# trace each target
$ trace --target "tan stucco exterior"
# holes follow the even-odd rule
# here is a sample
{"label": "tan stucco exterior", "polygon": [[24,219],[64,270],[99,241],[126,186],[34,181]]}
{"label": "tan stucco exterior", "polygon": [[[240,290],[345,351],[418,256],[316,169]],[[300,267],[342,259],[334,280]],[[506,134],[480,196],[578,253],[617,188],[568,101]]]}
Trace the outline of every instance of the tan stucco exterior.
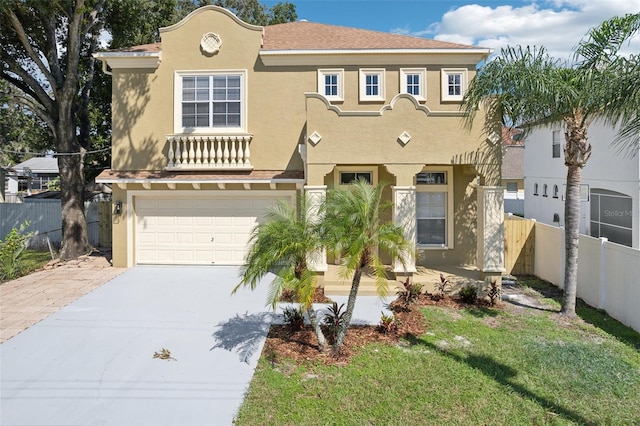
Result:
{"label": "tan stucco exterior", "polygon": [[[408,54],[389,51],[367,56],[365,52],[357,57],[336,53],[331,66],[306,64],[301,52],[300,65],[295,65],[295,55],[291,55],[286,65],[266,65],[261,56],[263,30],[241,22],[227,11],[214,7],[206,7],[195,12],[178,24],[161,30],[161,50],[157,67],[118,66],[113,68],[113,116],[112,171],[118,177],[107,180],[114,183],[113,199],[123,202],[123,214],[114,217],[113,232],[114,266],[131,266],[136,263],[134,249],[135,198],[132,193],[174,190],[205,191],[302,190],[304,186],[333,189],[340,168],[363,167],[376,171],[377,180],[391,184],[384,194],[387,200],[394,200],[393,186],[400,189],[408,201],[415,197],[416,175],[428,166],[451,166],[452,191],[449,198],[452,208],[453,239],[445,248],[418,248],[416,265],[475,264],[476,244],[477,185],[499,180],[500,161],[490,143],[482,135],[480,122],[470,131],[465,130],[459,102],[441,101],[442,68],[465,69],[467,81],[473,77],[479,57],[477,52],[431,53],[427,50],[411,53],[411,63],[404,62]],[[225,179],[220,170],[196,169],[196,180],[135,180],[135,173],[142,171],[163,172],[167,166],[168,136],[176,134],[176,109],[181,107],[175,87],[178,72],[204,73],[225,71],[244,72],[246,79],[246,128],[233,132],[250,137],[250,162],[252,171],[278,171],[299,172],[303,177],[301,181],[252,180],[249,170],[246,178]],[[364,68],[384,69],[385,92],[383,101],[360,101],[360,70]],[[344,81],[343,100],[331,102],[318,92],[318,69],[343,69]],[[426,100],[418,100],[407,94],[400,94],[402,68],[426,68]],[[211,55],[201,50],[200,41],[210,31],[222,39],[219,51]],[[138,59],[132,55],[124,59],[132,64]],[[420,56],[424,56],[424,65],[418,65]]]}

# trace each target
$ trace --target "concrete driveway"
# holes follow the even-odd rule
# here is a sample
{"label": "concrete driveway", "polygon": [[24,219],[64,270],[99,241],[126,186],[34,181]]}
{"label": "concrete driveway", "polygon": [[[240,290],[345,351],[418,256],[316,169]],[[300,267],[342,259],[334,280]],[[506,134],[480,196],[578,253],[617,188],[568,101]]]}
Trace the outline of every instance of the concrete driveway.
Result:
{"label": "concrete driveway", "polygon": [[[253,292],[244,289],[231,297],[230,291],[238,281],[238,267],[157,267],[143,266],[129,269],[104,285],[0,345],[0,425],[230,425],[240,405],[260,355],[273,315],[264,307],[268,285],[263,283]],[[152,357],[163,348],[169,349],[171,358],[166,360]]]}

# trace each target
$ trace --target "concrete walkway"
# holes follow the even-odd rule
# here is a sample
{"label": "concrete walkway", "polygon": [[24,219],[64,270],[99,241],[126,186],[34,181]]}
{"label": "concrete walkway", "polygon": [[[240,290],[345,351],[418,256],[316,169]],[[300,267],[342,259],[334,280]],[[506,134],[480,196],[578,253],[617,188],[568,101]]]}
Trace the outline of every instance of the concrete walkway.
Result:
{"label": "concrete walkway", "polygon": [[110,280],[124,271],[124,268],[113,268],[105,256],[97,255],[83,256],[77,260],[63,263],[48,269],[42,270],[9,282],[0,284],[0,343],[7,340]]}

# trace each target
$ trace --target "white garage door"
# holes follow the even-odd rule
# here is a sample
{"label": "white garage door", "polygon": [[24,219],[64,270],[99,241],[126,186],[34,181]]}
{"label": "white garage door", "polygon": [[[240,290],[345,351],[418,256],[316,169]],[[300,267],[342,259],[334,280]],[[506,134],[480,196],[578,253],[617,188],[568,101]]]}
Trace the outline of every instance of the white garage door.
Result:
{"label": "white garage door", "polygon": [[239,265],[243,263],[249,237],[255,225],[261,221],[266,209],[272,205],[278,197],[271,195],[240,198],[185,198],[137,197],[135,204],[136,218],[135,226],[136,264],[158,264]]}

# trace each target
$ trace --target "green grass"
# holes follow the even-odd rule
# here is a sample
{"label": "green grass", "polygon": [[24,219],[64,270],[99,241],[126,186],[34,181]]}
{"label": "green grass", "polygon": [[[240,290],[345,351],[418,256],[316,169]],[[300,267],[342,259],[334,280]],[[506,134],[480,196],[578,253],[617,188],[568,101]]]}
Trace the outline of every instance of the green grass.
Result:
{"label": "green grass", "polygon": [[554,425],[579,424],[640,425],[640,335],[602,313],[581,303],[577,312],[584,319],[571,322],[559,321],[555,313],[535,310],[521,314],[489,309],[453,310],[449,308],[431,307],[422,309],[428,325],[426,335],[409,338],[399,346],[370,345],[362,349],[349,365],[337,367],[310,363],[299,365],[277,356],[275,364],[263,355],[237,420],[237,425],[374,425],[451,424],[457,425],[502,424],[516,425],[547,424]]}

